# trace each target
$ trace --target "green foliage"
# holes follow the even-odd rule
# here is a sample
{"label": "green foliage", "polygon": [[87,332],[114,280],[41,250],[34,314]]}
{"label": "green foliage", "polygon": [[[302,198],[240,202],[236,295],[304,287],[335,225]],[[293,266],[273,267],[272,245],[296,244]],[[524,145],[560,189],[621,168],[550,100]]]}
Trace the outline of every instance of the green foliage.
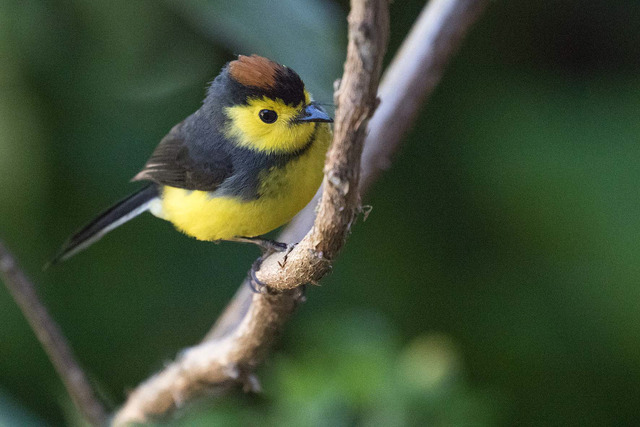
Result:
{"label": "green foliage", "polygon": [[[374,208],[366,222],[359,221],[331,276],[308,291],[308,301],[299,311],[272,357],[259,373],[265,393],[259,396],[234,395],[185,409],[174,425],[637,425],[640,421],[637,398],[640,394],[640,278],[639,121],[640,3],[630,0],[546,0],[539,2],[496,2],[472,33],[408,137],[400,156],[367,200]],[[72,231],[111,203],[138,188],[129,182],[164,133],[199,106],[207,83],[235,53],[268,55],[296,69],[319,101],[331,101],[331,82],[340,75],[346,40],[346,0],[339,5],[321,0],[253,1],[174,1],[2,0],[0,12],[0,236],[17,255],[103,394],[116,406],[128,390],[204,335],[258,254],[254,248],[228,243],[216,245],[189,240],[161,221],[146,216],[118,230],[85,253],[48,272],[40,271],[43,263]],[[8,293],[0,286],[0,399],[0,425],[79,424],[60,382]],[[409,0],[393,3],[391,56],[425,2]]]}

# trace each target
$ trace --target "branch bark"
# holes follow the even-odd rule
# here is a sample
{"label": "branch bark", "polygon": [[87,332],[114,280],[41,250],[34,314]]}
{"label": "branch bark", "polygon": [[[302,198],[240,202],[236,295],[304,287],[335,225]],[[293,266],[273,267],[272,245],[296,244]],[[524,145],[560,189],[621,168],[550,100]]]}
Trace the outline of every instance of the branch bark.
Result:
{"label": "branch bark", "polygon": [[79,410],[92,425],[104,425],[107,419],[106,412],[100,401],[96,396],[88,379],[76,359],[67,341],[57,325],[39,299],[34,286],[18,266],[14,258],[0,241],[0,276],[34,331],[66,388],[75,405]]}

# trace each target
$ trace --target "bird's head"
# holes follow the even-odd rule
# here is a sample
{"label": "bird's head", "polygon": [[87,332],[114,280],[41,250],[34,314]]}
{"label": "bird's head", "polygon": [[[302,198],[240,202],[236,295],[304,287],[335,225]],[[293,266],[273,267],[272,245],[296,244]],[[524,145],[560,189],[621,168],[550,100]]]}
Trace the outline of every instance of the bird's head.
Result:
{"label": "bird's head", "polygon": [[332,121],[331,117],[319,106],[312,101],[311,97],[297,73],[291,69],[265,58],[256,55],[248,56],[240,55],[237,60],[230,62],[211,86],[208,97],[216,97],[216,104],[222,106],[225,136],[240,146],[259,151],[274,153],[288,153],[304,147],[312,138],[317,126]]}

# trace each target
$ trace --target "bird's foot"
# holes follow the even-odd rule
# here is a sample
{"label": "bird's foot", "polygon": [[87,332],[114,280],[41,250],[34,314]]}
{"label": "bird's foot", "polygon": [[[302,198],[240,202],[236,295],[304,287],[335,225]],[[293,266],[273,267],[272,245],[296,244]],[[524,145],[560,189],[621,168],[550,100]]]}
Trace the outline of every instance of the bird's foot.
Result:
{"label": "bird's foot", "polygon": [[262,293],[262,290],[266,288],[266,283],[265,283],[258,279],[256,274],[259,270],[264,259],[264,257],[260,257],[255,260],[252,264],[249,275],[249,285],[251,289],[254,293]]}

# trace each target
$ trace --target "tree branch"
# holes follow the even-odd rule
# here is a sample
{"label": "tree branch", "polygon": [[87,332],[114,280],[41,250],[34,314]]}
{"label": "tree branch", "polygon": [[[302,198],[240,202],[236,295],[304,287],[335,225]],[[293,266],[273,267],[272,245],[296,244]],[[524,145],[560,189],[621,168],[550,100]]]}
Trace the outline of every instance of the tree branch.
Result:
{"label": "tree branch", "polygon": [[0,241],[0,276],[31,326],[38,339],[44,348],[74,403],[79,410],[92,425],[104,425],[107,419],[106,411],[96,396],[90,383],[76,359],[68,343],[57,325],[38,298],[35,288],[18,266],[14,258]]}
{"label": "tree branch", "polygon": [[244,384],[245,389],[254,390],[259,387],[252,372],[264,359],[276,334],[281,330],[302,297],[300,285],[318,280],[329,270],[331,261],[341,248],[359,206],[358,186],[361,154],[368,120],[377,106],[376,93],[388,36],[388,0],[352,0],[352,7],[349,17],[349,40],[344,75],[335,97],[337,107],[333,143],[327,155],[325,166],[324,190],[314,227],[289,255],[286,264],[269,263],[270,258],[263,263],[261,280],[267,280],[269,285],[265,293],[253,295],[249,311],[236,329],[222,340],[208,341],[187,351],[174,363],[139,386],[131,395],[113,422],[118,425],[145,421],[164,414],[205,391],[220,390],[240,382]]}
{"label": "tree branch", "polygon": [[[245,281],[228,307],[201,344],[190,349],[164,370],[140,385],[131,395],[115,419],[117,426],[164,415],[190,398],[206,391],[219,391],[236,383],[242,383],[246,389],[257,389],[259,385],[252,372],[264,359],[271,345],[303,298],[300,288],[288,289],[280,293],[267,292],[262,294],[251,293]],[[386,108],[374,116],[368,129],[395,129],[395,134],[370,131],[364,155],[367,160],[363,165],[361,189],[366,191],[382,171],[388,168],[390,160],[406,130],[411,126],[421,102],[429,96],[442,75],[445,66],[456,51],[464,35],[486,7],[488,0],[433,0],[425,9],[386,75],[380,91],[384,102],[397,105],[405,99],[411,99],[408,107],[395,113],[392,107]],[[311,226],[315,213],[318,195],[279,236],[281,241],[297,241],[307,234],[294,251],[286,265],[293,278],[285,277],[284,289],[307,274],[324,274],[331,260],[341,245],[353,217],[353,211],[342,216],[340,211],[319,209],[318,216],[336,214],[346,229],[334,235],[333,246],[319,258],[317,253],[328,244],[316,241],[315,236],[323,230],[334,233],[330,224]],[[322,189],[323,200],[337,198],[337,206],[358,202],[357,193],[348,190],[357,182],[357,173],[349,172],[342,174],[343,163],[336,169],[332,168],[335,152],[332,148],[327,161],[329,166],[325,170],[325,185],[331,186],[329,195]],[[356,139],[362,136],[362,122],[357,119],[351,122],[355,126],[346,133],[339,125],[347,113],[340,110],[351,104],[342,101],[339,91],[334,142],[346,134]],[[277,259],[267,266],[268,259],[261,269],[260,280],[281,279]],[[357,153],[347,150],[346,155],[358,164]],[[350,80],[346,79],[340,84],[343,92]],[[359,115],[350,117],[366,118],[366,113],[359,109]],[[354,22],[350,20],[350,30],[358,29]],[[296,259],[294,269],[291,258]]]}

